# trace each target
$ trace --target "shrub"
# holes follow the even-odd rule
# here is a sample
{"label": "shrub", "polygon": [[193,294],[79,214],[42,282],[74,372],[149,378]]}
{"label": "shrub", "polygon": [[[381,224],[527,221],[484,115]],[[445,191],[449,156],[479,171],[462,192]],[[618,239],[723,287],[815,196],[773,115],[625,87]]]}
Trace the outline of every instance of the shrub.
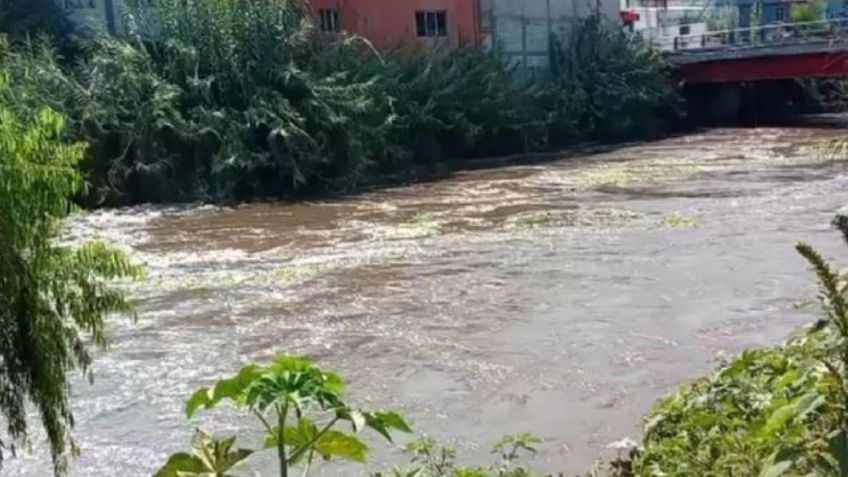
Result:
{"label": "shrub", "polygon": [[[111,312],[132,313],[132,308],[120,291],[110,286],[112,279],[139,276],[140,270],[128,262],[125,256],[101,243],[89,243],[76,247],[58,244],[61,221],[75,210],[73,199],[86,186],[78,167],[85,150],[84,144],[63,140],[64,121],[61,115],[46,107],[28,109],[22,106],[35,102],[34,92],[17,83],[11,83],[5,73],[0,72],[0,330],[0,413],[5,419],[9,443],[0,441],[0,464],[5,450],[28,441],[27,403],[32,403],[38,412],[50,445],[56,474],[64,472],[69,428],[74,423],[68,399],[70,385],[68,374],[77,369],[87,372],[91,359],[83,337],[89,335],[97,346],[105,345],[104,317]],[[0,36],[0,51],[5,50]]]}
{"label": "shrub", "polygon": [[[199,389],[187,400],[186,411],[189,418],[200,408],[208,409],[227,401],[247,410],[262,425],[265,443],[259,448],[274,449],[278,459],[280,476],[285,477],[297,466],[303,467],[302,475],[306,477],[317,459],[329,460],[336,457],[364,463],[369,447],[355,435],[360,431],[368,428],[391,441],[393,431],[412,432],[407,423],[398,413],[386,411],[364,411],[351,407],[345,400],[343,383],[337,374],[320,369],[304,357],[281,356],[268,366],[247,365],[231,378],[219,380],[212,387]],[[236,438],[217,440],[198,430],[192,443],[193,454],[180,453],[172,455],[155,477],[225,476],[227,472],[247,459],[254,451],[245,449],[229,452]],[[350,424],[352,432],[346,432],[339,429],[342,423]]]}
{"label": "shrub", "polygon": [[848,307],[845,276],[835,271],[809,246],[800,243],[798,250],[812,265],[819,280],[824,319],[777,347],[746,351],[711,376],[682,387],[677,393],[659,402],[652,411],[646,429],[644,448],[635,461],[635,475],[654,476],[715,475],[719,476],[756,475],[771,477],[808,475],[835,476],[848,475],[848,323]]}
{"label": "shrub", "polygon": [[812,22],[819,21],[824,19],[825,12],[823,3],[816,1],[812,1],[808,2],[792,3],[790,10],[790,17],[793,22],[797,23]]}
{"label": "shrub", "polygon": [[673,111],[676,106],[676,95],[667,77],[668,68],[659,51],[638,38],[629,36],[608,24],[599,14],[585,19],[564,39],[555,39],[552,46],[551,71],[554,95],[551,101],[554,129],[567,132],[567,136],[581,136],[600,141],[617,141],[649,136],[658,130],[658,122],[664,114],[663,109]]}
{"label": "shrub", "polygon": [[91,201],[114,203],[197,201],[276,197],[353,190],[385,174],[407,173],[410,164],[544,150],[586,140],[613,141],[644,136],[657,130],[657,114],[674,99],[659,55],[645,44],[631,39],[596,16],[583,21],[568,40],[568,49],[558,40],[551,76],[530,84],[521,83],[499,55],[472,45],[453,51],[401,48],[380,54],[365,40],[356,36],[331,39],[316,35],[303,3],[289,0],[210,0],[206,1],[156,0],[154,10],[136,8],[126,21],[134,30],[128,38],[98,40],[88,45],[84,60],[69,68],[42,42],[33,43],[6,56],[9,73],[70,119],[69,135],[91,143],[86,168],[98,194]]}

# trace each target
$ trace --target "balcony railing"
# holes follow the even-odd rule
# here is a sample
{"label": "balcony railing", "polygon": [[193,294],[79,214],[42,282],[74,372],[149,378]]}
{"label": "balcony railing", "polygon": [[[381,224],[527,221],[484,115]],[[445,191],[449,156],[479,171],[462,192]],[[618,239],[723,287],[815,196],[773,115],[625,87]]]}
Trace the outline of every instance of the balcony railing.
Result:
{"label": "balcony railing", "polygon": [[698,49],[724,48],[766,46],[786,44],[794,44],[832,39],[843,38],[848,34],[848,18],[835,18],[826,20],[794,23],[780,23],[718,31],[709,31],[704,33],[684,35],[655,37],[654,41],[660,49],[668,51],[678,51]]}

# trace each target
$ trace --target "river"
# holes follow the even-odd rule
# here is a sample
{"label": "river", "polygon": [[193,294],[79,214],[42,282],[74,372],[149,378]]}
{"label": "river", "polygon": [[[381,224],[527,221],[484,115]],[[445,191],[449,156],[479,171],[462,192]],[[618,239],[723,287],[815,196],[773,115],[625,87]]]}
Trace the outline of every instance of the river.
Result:
{"label": "river", "polygon": [[[149,476],[169,453],[188,448],[192,428],[201,424],[222,432],[254,424],[246,415],[224,409],[189,423],[182,414],[184,399],[197,387],[236,370],[243,362],[265,360],[279,353],[305,354],[346,377],[352,399],[366,407],[396,408],[407,414],[418,430],[439,438],[453,438],[464,462],[489,463],[489,447],[503,432],[532,431],[545,439],[544,451],[531,461],[536,468],[573,474],[586,470],[611,442],[626,436],[639,438],[640,419],[655,399],[712,368],[721,359],[747,347],[776,343],[812,317],[794,304],[813,295],[812,279],[792,245],[802,238],[846,264],[844,245],[828,225],[834,210],[848,201],[848,180],[843,165],[830,162],[816,146],[839,131],[812,127],[715,130],[544,162],[456,173],[444,179],[329,201],[216,207],[145,207],[93,212],[73,222],[70,233],[77,239],[99,237],[127,247],[148,267],[148,278],[130,287],[140,309],[138,322],[116,317],[110,321],[111,348],[96,355],[94,384],[80,379],[74,384],[75,435],[82,452],[72,465],[73,477]],[[46,477],[51,469],[37,434],[34,450],[6,463],[5,476]],[[404,458],[377,442],[373,464],[324,469],[323,475],[359,476]],[[255,444],[256,435],[247,432],[244,444]]]}

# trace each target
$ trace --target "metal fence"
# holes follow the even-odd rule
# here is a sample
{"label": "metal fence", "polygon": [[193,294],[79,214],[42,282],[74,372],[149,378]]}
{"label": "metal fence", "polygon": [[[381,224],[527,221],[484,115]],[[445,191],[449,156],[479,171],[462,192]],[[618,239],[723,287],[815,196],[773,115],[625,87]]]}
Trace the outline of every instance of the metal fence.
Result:
{"label": "metal fence", "polygon": [[654,41],[660,49],[668,51],[676,51],[698,49],[745,47],[760,46],[771,46],[785,44],[796,44],[811,41],[825,41],[829,39],[844,38],[848,32],[848,18],[834,18],[834,19],[806,22],[769,24],[755,27],[736,28],[731,30],[713,31],[697,34],[656,37]]}

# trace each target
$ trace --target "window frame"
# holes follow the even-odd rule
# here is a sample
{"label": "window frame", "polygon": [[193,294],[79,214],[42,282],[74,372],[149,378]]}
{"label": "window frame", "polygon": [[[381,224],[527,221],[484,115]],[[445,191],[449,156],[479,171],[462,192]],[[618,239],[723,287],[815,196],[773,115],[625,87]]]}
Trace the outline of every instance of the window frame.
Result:
{"label": "window frame", "polygon": [[415,13],[415,18],[416,36],[419,38],[448,38],[447,14],[447,10],[417,10]]}
{"label": "window frame", "polygon": [[95,0],[65,0],[64,3],[66,9],[73,10],[86,10],[97,9],[97,5]]}
{"label": "window frame", "polygon": [[743,28],[750,28],[752,8],[751,5],[739,5],[738,10],[739,26]]}
{"label": "window frame", "polygon": [[318,26],[321,33],[333,34],[341,32],[341,11],[337,8],[323,8],[318,10],[319,21]]}

